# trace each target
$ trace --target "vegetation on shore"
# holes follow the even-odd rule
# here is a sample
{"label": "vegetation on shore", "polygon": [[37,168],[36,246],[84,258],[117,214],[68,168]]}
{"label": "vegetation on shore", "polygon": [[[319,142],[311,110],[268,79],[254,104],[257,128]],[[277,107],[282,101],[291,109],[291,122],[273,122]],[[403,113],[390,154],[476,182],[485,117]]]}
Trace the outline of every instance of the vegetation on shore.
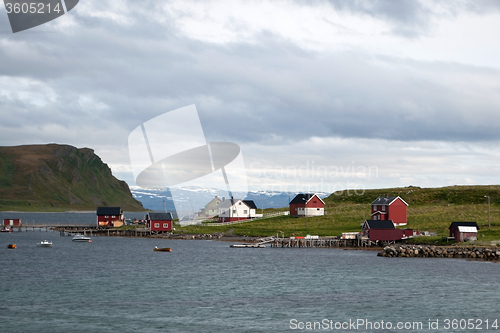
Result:
{"label": "vegetation on shore", "polygon": [[[437,233],[436,237],[418,237],[411,242],[434,244],[443,242],[442,237],[449,236],[449,225],[455,221],[476,221],[480,228],[477,243],[489,244],[493,241],[500,243],[500,186],[457,186],[438,188],[421,188],[412,186],[403,188],[369,190],[356,194],[354,190],[334,193],[324,199],[326,215],[318,217],[298,218],[287,216],[280,216],[249,222],[224,226],[199,226],[177,227],[176,232],[191,233],[209,233],[220,232],[231,233],[235,235],[260,236],[280,235],[289,236],[303,236],[307,235],[336,236],[346,232],[359,232],[363,221],[370,218],[370,203],[380,195],[399,196],[409,204],[408,211],[408,224],[406,228]],[[485,196],[489,196],[491,201],[490,212],[490,218],[491,230],[488,230],[488,204]]]}

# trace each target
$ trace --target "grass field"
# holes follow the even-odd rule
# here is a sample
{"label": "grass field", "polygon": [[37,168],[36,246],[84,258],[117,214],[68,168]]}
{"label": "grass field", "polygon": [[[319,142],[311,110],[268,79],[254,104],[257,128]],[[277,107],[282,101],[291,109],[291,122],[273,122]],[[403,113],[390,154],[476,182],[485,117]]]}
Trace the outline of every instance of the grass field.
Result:
{"label": "grass field", "polygon": [[[259,236],[284,235],[285,237],[292,236],[318,235],[323,236],[337,236],[344,232],[359,232],[363,221],[370,218],[370,204],[378,195],[400,196],[409,203],[407,228],[423,231],[437,232],[438,236],[433,238],[420,237],[419,242],[430,241],[434,242],[450,234],[448,228],[453,221],[472,221],[479,224],[478,243],[489,243],[496,241],[500,242],[500,186],[454,186],[434,189],[423,189],[416,187],[374,190],[367,191],[361,196],[349,195],[345,193],[341,195],[333,194],[325,199],[325,215],[320,217],[298,218],[287,216],[282,216],[244,223],[225,226],[201,226],[177,227],[176,232],[196,233],[230,232],[236,235]],[[485,195],[491,196],[490,216],[491,230],[488,230],[488,207]]]}

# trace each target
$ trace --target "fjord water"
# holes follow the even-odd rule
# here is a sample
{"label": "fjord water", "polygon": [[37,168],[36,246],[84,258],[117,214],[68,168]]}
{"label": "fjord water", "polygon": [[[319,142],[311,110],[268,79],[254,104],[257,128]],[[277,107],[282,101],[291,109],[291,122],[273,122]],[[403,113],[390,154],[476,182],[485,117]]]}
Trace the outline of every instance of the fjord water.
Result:
{"label": "fjord water", "polygon": [[[362,319],[374,322],[422,322],[425,332],[473,331],[465,329],[444,329],[444,319],[500,319],[498,300],[500,295],[499,264],[458,259],[398,258],[378,258],[375,251],[349,251],[338,249],[244,249],[230,248],[228,243],[219,241],[160,240],[143,238],[92,237],[92,243],[77,243],[57,232],[25,231],[0,234],[0,277],[0,327],[3,332],[292,332],[290,321],[296,318],[296,323],[319,322],[324,319],[340,322]],[[369,329],[360,327],[359,332],[398,332],[403,330]],[[45,239],[53,241],[52,248],[40,248],[35,244]],[[439,330],[428,329],[428,320],[439,320]],[[173,252],[153,252],[154,246],[172,248]],[[7,249],[8,243],[16,243],[17,249]],[[354,330],[333,328],[332,331],[345,332]]]}

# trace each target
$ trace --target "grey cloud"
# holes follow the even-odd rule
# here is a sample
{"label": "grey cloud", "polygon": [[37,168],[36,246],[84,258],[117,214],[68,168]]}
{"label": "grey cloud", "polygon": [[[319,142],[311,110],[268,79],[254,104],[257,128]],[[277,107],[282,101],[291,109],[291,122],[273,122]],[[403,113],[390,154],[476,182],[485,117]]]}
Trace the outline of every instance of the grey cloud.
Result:
{"label": "grey cloud", "polygon": [[[472,12],[482,14],[486,14],[491,12],[500,10],[500,2],[496,0],[475,0],[447,1],[397,0],[324,0],[334,8],[339,11],[346,11],[354,14],[370,16],[391,23],[393,27],[391,31],[394,35],[399,35],[406,38],[417,38],[428,33],[431,28],[432,20],[437,17],[450,16],[454,16],[463,13]],[[321,3],[324,1],[310,1],[309,5]]]}
{"label": "grey cloud", "polygon": [[[58,124],[74,134],[69,140],[81,139],[86,145],[115,143],[126,147],[128,134],[140,124],[162,113],[196,103],[208,141],[255,142],[266,144],[275,140],[288,144],[313,136],[324,137],[332,136],[400,140],[499,140],[500,136],[494,125],[499,119],[494,87],[484,90],[467,81],[470,76],[500,78],[499,71],[442,63],[427,63],[395,58],[382,58],[351,52],[322,55],[301,49],[292,43],[268,32],[263,32],[254,44],[237,43],[218,45],[191,40],[180,36],[172,24],[148,21],[137,5],[130,3],[132,15],[129,25],[120,25],[102,18],[74,15],[79,27],[70,32],[32,35],[26,34],[16,39],[6,36],[0,38],[10,42],[0,45],[0,74],[14,79],[28,78],[40,81],[57,93],[58,98],[45,106],[37,106],[15,97],[0,99],[2,114],[17,112],[17,120],[9,119],[9,123],[3,122],[0,127],[21,128]],[[375,10],[395,21],[412,20],[418,23],[420,10],[405,2],[400,9],[389,9],[380,1],[374,2]],[[56,133],[45,133],[41,130],[27,137],[40,136],[39,140],[58,138]],[[2,142],[13,142],[17,140],[2,132]],[[78,99],[91,95],[90,104],[82,105]],[[94,101],[107,107],[93,107]],[[114,132],[104,134],[110,126]],[[448,80],[452,75],[457,81]]]}

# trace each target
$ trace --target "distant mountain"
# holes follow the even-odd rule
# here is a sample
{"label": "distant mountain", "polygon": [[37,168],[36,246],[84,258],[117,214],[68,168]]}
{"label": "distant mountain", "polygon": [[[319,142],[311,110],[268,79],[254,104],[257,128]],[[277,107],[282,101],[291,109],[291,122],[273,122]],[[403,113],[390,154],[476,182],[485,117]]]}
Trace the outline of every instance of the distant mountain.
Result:
{"label": "distant mountain", "polygon": [[[145,208],[155,210],[163,210],[164,208],[173,213],[175,209],[171,193],[166,189],[143,189],[136,186],[132,186],[131,191],[134,197],[142,203]],[[261,191],[250,191],[244,199],[237,196],[235,198],[242,199],[253,200],[258,208],[276,208],[287,207],[290,200],[292,200],[298,192],[283,192]],[[180,200],[191,203],[194,213],[198,212],[200,208],[204,207],[211,200],[217,195],[221,198],[224,196],[225,191],[214,189],[204,189],[196,187],[185,187],[176,192]],[[329,195],[326,193],[318,193],[322,198]]]}
{"label": "distant mountain", "polygon": [[0,210],[93,210],[99,206],[119,206],[128,211],[144,211],[142,204],[134,199],[127,184],[117,179],[113,176],[109,167],[96,155],[92,149],[86,148],[79,149],[68,145],[49,144],[45,145],[31,145],[7,147],[0,147]]}

